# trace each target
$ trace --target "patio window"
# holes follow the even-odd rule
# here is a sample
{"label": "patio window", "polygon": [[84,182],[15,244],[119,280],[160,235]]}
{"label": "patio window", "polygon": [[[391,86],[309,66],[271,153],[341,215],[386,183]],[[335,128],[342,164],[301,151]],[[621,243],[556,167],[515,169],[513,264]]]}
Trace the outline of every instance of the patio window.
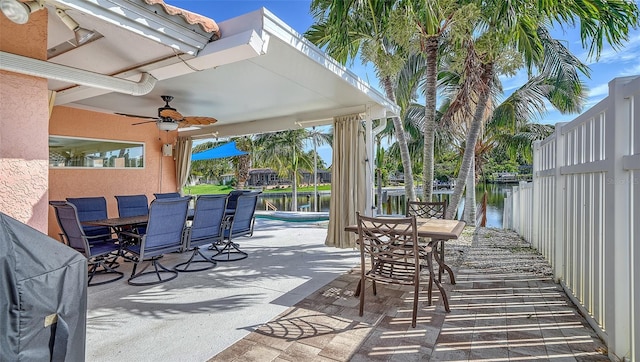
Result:
{"label": "patio window", "polygon": [[50,135],[49,140],[49,166],[52,168],[114,168],[118,169],[139,168],[144,168],[144,143],[138,142],[83,138]]}

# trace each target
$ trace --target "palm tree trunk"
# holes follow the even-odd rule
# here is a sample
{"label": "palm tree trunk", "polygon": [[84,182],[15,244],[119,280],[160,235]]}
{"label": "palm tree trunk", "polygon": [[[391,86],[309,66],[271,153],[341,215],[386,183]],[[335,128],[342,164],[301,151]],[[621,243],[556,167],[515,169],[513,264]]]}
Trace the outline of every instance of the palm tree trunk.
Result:
{"label": "palm tree trunk", "polygon": [[292,210],[290,211],[297,211],[298,209],[297,204],[298,206],[297,197],[297,168],[293,170],[292,189]]}
{"label": "palm tree trunk", "polygon": [[431,36],[425,40],[426,66],[426,79],[425,86],[426,90],[425,111],[423,154],[423,194],[425,202],[430,202],[432,198],[434,173],[434,149],[435,127],[436,96],[437,68],[437,64],[438,36]]}
{"label": "palm tree trunk", "polygon": [[465,198],[465,204],[463,220],[468,224],[466,225],[475,226],[476,224],[476,203],[475,180],[475,162],[474,157],[471,162],[472,164],[467,179]]}
{"label": "palm tree trunk", "polygon": [[467,135],[464,153],[457,179],[455,187],[450,199],[450,203],[447,209],[446,216],[447,219],[452,219],[456,212],[462,196],[462,193],[465,187],[466,181],[471,169],[472,161],[475,156],[475,148],[478,137],[482,128],[484,116],[490,93],[491,82],[494,75],[494,71],[493,62],[482,64],[483,72],[476,90],[479,96],[478,102],[474,113],[474,117]]}
{"label": "palm tree trunk", "polygon": [[298,162],[297,149],[295,143],[292,146],[292,164],[293,168],[292,187],[292,207],[291,211],[297,211],[298,209],[297,204],[298,206],[297,197],[297,186],[298,166]]}
{"label": "palm tree trunk", "polygon": [[[404,172],[404,179],[406,200],[415,201],[416,199],[413,181],[413,175],[410,157],[404,127],[399,117],[393,117],[392,119],[399,148]],[[387,97],[395,103],[396,100],[392,82],[389,76],[383,78],[382,84],[383,83]]]}

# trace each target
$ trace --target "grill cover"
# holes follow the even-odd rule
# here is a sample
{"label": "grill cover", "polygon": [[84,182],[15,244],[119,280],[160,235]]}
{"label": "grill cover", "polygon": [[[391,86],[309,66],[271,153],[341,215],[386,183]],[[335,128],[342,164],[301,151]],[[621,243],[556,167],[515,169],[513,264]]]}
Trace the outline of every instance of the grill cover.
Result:
{"label": "grill cover", "polygon": [[0,361],[83,361],[85,357],[87,294],[87,262],[85,257],[71,248],[28,226],[0,212]]}

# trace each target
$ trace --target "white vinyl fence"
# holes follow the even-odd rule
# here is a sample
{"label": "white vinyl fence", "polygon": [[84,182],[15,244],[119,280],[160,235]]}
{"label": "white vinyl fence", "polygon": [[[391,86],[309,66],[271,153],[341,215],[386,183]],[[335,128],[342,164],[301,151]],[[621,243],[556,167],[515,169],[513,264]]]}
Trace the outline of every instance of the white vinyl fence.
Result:
{"label": "white vinyl fence", "polygon": [[517,185],[505,203],[505,227],[515,230],[544,255],[553,267],[555,277],[588,317],[590,323],[607,343],[610,360],[640,360],[640,76],[613,79],[609,84],[609,96],[571,122],[558,124],[554,133],[543,141],[534,143],[533,183]]}

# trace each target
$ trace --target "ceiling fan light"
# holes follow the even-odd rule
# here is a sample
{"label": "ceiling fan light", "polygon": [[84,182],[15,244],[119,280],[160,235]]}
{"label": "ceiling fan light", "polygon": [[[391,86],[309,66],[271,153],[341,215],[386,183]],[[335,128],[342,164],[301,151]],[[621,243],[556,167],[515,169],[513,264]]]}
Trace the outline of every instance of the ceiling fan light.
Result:
{"label": "ceiling fan light", "polygon": [[175,122],[171,122],[159,121],[157,124],[158,129],[162,131],[173,131],[177,129],[179,125]]}
{"label": "ceiling fan light", "polygon": [[43,4],[37,1],[21,2],[17,0],[0,0],[0,9],[5,16],[10,20],[15,23],[20,24],[24,24],[28,22],[29,16],[32,13],[43,8],[44,6]]}
{"label": "ceiling fan light", "polygon": [[78,27],[74,32],[77,45],[81,45],[87,42],[97,34],[94,32],[81,27]]}

